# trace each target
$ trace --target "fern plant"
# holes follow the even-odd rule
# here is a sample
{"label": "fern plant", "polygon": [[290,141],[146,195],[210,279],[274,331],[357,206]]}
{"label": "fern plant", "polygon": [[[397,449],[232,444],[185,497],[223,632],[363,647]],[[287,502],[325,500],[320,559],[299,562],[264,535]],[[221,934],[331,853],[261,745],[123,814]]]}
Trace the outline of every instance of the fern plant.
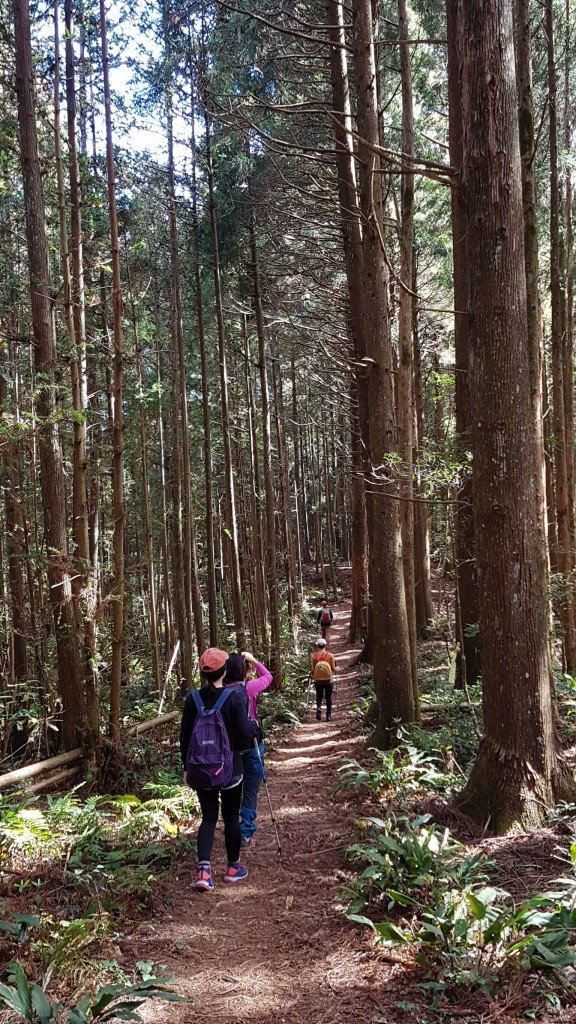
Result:
{"label": "fern plant", "polygon": [[17,962],[10,967],[9,976],[10,985],[0,984],[0,1004],[13,1009],[26,1024],[59,1024],[65,1020],[70,1024],[90,1024],[94,1021],[107,1022],[114,1020],[127,1021],[142,1021],[138,1010],[146,1000],[155,998],[170,1002],[183,1001],[182,997],[173,992],[166,984],[173,979],[149,977],[132,984],[114,984],[101,986],[95,995],[84,994],[77,1003],[64,1014],[61,1002],[51,1002],[43,987],[29,980],[21,964]]}

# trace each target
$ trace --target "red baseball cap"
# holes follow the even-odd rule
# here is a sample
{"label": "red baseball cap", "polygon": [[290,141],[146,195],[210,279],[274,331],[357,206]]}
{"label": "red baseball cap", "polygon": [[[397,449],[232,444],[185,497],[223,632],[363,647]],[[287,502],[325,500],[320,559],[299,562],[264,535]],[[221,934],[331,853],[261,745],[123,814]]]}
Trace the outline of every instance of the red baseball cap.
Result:
{"label": "red baseball cap", "polygon": [[326,600],[322,600],[321,602],[322,606],[326,606],[327,605],[327,601]]}
{"label": "red baseball cap", "polygon": [[225,652],[215,647],[207,648],[201,655],[199,662],[200,671],[215,672],[223,668],[228,660],[229,655]]}

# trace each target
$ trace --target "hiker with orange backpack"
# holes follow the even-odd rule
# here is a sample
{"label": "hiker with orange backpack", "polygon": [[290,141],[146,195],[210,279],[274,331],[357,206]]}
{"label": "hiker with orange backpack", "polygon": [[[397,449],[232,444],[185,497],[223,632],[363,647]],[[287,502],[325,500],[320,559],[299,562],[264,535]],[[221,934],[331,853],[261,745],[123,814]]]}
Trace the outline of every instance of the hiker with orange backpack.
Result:
{"label": "hiker with orange backpack", "polygon": [[333,612],[326,600],[322,600],[320,609],[318,610],[317,617],[317,622],[321,630],[321,635],[328,643],[331,626],[333,619]]}
{"label": "hiker with orange backpack", "polygon": [[336,663],[334,657],[326,648],[326,639],[318,638],[315,642],[315,649],[310,658],[310,674],[314,682],[316,691],[316,720],[321,721],[321,712],[323,699],[326,698],[326,721],[331,722],[333,682],[336,671]]}

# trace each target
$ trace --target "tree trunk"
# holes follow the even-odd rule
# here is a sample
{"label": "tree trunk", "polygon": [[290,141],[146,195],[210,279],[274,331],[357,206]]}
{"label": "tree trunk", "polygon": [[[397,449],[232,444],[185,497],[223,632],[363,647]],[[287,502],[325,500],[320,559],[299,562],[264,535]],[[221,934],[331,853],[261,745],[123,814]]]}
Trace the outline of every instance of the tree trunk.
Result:
{"label": "tree trunk", "polygon": [[[550,280],[553,424],[556,509],[558,537],[558,567],[561,578],[561,592],[558,605],[559,616],[562,624],[564,658],[566,670],[571,673],[576,669],[576,631],[573,613],[573,581],[571,576],[573,565],[570,526],[572,517],[570,509],[569,462],[574,456],[567,449],[567,422],[572,416],[572,388],[567,388],[564,380],[565,364],[565,338],[563,328],[563,307],[564,301],[560,269],[560,193],[558,156],[557,80],[555,62],[553,0],[546,0],[545,14],[548,66],[549,141],[550,163]],[[569,367],[571,382],[573,370]]]}
{"label": "tree trunk", "polygon": [[75,543],[78,569],[73,589],[79,602],[84,634],[83,658],[87,712],[86,747],[96,752],[99,744],[99,706],[95,665],[96,643],[94,614],[95,610],[94,576],[90,558],[87,479],[87,443],[86,420],[87,401],[85,316],[79,169],[76,144],[76,111],[73,39],[73,18],[70,0],[66,0],[66,84],[70,189],[71,255],[68,244],[64,179],[60,134],[60,44],[58,18],[58,1],[54,2],[55,61],[54,94],[55,158],[56,162],[65,323],[70,352],[72,404],[75,413],[74,420],[72,530]]}
{"label": "tree trunk", "polygon": [[[414,174],[405,172],[401,177],[400,269],[398,325],[398,368],[396,378],[396,387],[398,411],[398,449],[401,467],[400,506],[404,579],[410,644],[412,685],[414,697],[415,717],[419,720],[419,696],[417,662],[414,544],[413,431],[414,407],[413,380],[413,339],[412,335],[414,299],[412,293],[413,276],[414,204]],[[407,0],[398,0],[401,81],[402,93],[402,151],[408,158],[413,155],[414,145],[413,106],[410,47],[404,40],[408,40]]]}
{"label": "tree trunk", "polygon": [[355,387],[352,396],[352,421],[351,438],[352,460],[351,501],[351,519],[352,523],[351,546],[351,562],[352,566],[351,579],[351,608],[349,632],[349,639],[351,643],[361,642],[366,635],[367,627],[368,593],[368,545],[366,511],[366,500],[364,484],[362,441],[360,435],[357,409],[355,400]]}
{"label": "tree trunk", "polygon": [[276,426],[278,442],[278,455],[280,467],[280,478],[286,549],[287,556],[286,561],[289,614],[291,618],[295,617],[300,607],[299,594],[297,584],[296,559],[294,540],[293,518],[291,510],[291,498],[289,474],[289,462],[288,447],[286,439],[284,402],[282,387],[282,377],[279,356],[276,348],[273,355],[274,361],[274,382],[276,417]]}
{"label": "tree trunk", "polygon": [[[427,628],[433,617],[433,607],[430,576],[430,517],[428,504],[423,497],[424,488],[421,475],[421,464],[420,450],[425,436],[421,354],[418,313],[414,303],[413,318],[413,337],[414,371],[413,379],[415,412],[414,425],[414,440],[415,491],[417,499],[414,512],[415,582],[416,620],[418,635],[422,637],[426,635]],[[417,268],[415,255],[413,261],[413,292],[417,293]]]}
{"label": "tree trunk", "polygon": [[[4,493],[6,548],[8,566],[8,583],[9,589],[12,632],[12,663],[14,679],[18,681],[25,681],[28,675],[27,646],[27,621],[24,582],[22,570],[26,562],[25,527],[18,468],[17,442],[9,442],[2,445],[2,465],[4,481],[3,489]],[[8,401],[7,379],[13,377],[14,371],[7,367],[7,373],[0,372],[0,411],[7,411]],[[2,364],[6,354],[2,344]],[[12,406],[13,415],[16,411],[15,403]]]}
{"label": "tree trunk", "polygon": [[253,290],[253,302],[257,329],[262,410],[262,437],[264,482],[266,501],[266,558],[269,614],[271,629],[271,646],[270,667],[276,688],[281,685],[280,642],[280,621],[276,557],[275,504],[272,464],[271,424],[270,398],[267,367],[268,355],[268,344],[263,321],[261,300],[258,259],[253,213],[250,219],[250,233],[251,271]]}
{"label": "tree trunk", "polygon": [[[470,281],[468,234],[468,215],[461,190],[456,187],[451,189],[452,207],[454,305],[456,436],[457,456],[462,467],[461,484],[455,509],[455,535],[457,586],[459,599],[461,630],[457,623],[457,639],[464,657],[458,660],[459,682],[471,685],[477,681],[481,673],[480,654],[480,637],[478,633],[478,604],[473,513],[473,480],[466,461],[470,445],[471,419],[471,327],[468,313]],[[463,14],[463,5],[457,0],[446,0],[448,49],[449,129],[450,164],[460,170],[462,163],[463,129],[461,107],[461,74],[463,55],[458,48],[458,41],[461,37],[459,24]],[[464,668],[467,677],[462,679]]]}
{"label": "tree trunk", "polygon": [[209,393],[209,376],[207,359],[202,292],[201,261],[198,209],[197,160],[195,125],[196,121],[195,92],[192,70],[190,70],[191,94],[191,144],[192,166],[192,254],[194,270],[196,317],[200,358],[202,389],[203,438],[204,454],[205,506],[206,550],[207,554],[207,583],[210,645],[217,647],[219,631],[216,584],[214,527],[212,447]]}
{"label": "tree trunk", "polygon": [[[364,321],[363,253],[362,248],[361,217],[358,202],[355,162],[352,138],[352,121],[344,23],[344,6],[341,0],[327,0],[327,18],[332,46],[330,53],[340,216],[348,290],[349,314],[349,330],[356,359],[360,363],[366,358],[366,345]],[[366,372],[363,366],[358,373],[353,387],[358,409],[355,420],[357,427],[353,440],[353,456],[356,472],[353,484],[353,505],[360,517],[353,531],[352,544],[352,592],[353,602],[350,633],[356,639],[367,636],[368,626],[369,564],[366,485],[370,475],[368,454],[369,444],[367,428],[369,417]]]}
{"label": "tree trunk", "polygon": [[[567,485],[569,509],[569,524],[572,565],[576,558],[576,511],[574,445],[574,374],[573,369],[574,347],[574,287],[574,244],[572,208],[573,196],[571,177],[571,162],[566,158],[564,183],[565,187],[564,206],[565,216],[564,277],[565,300],[564,313],[564,376],[565,390],[564,397],[567,467]],[[572,135],[571,120],[572,98],[570,90],[570,77],[572,57],[571,46],[571,7],[570,0],[565,1],[564,78],[564,128],[563,137],[564,153],[569,154],[571,150]],[[576,626],[576,587],[572,586],[572,619]]]}
{"label": "tree trunk", "polygon": [[[366,348],[367,404],[370,411],[367,432],[370,474],[367,505],[370,552],[370,582],[372,605],[374,686],[378,709],[378,720],[373,740],[377,745],[387,746],[396,734],[398,722],[413,722],[415,711],[411,669],[410,644],[403,574],[402,545],[397,485],[394,468],[397,445],[391,340],[388,310],[388,277],[382,225],[383,207],[383,186],[380,162],[374,150],[379,144],[378,74],[371,0],[354,0],[353,8],[356,15],[356,36],[354,52],[357,79],[358,109],[360,203],[364,227],[363,240],[364,323]],[[389,465],[386,458],[388,452],[393,458]]]}
{"label": "tree trunk", "polygon": [[40,426],[39,439],[40,470],[45,539],[48,562],[48,582],[56,635],[59,691],[63,706],[63,739],[65,747],[71,748],[83,739],[86,725],[85,701],[78,650],[77,621],[70,578],[74,575],[67,551],[65,495],[62,459],[55,417],[55,388],[54,384],[55,354],[49,251],[46,230],[41,164],[39,159],[35,107],[34,72],[32,58],[28,0],[13,0],[15,39],[16,85],[30,288],[33,338],[34,368],[37,379],[37,408]]}
{"label": "tree trunk", "polygon": [[124,523],[123,438],[123,412],[122,408],[123,386],[123,334],[122,317],[123,309],[115,182],[115,162],[113,145],[105,2],[100,0],[100,23],[106,133],[106,155],[112,274],[113,337],[114,343],[112,405],[113,422],[112,429],[113,447],[112,468],[113,516],[113,557],[112,620],[113,628],[109,728],[111,741],[119,752],[121,744],[120,732],[121,690],[124,629]]}
{"label": "tree trunk", "polygon": [[244,620],[242,600],[235,497],[230,438],[227,367],[226,343],[222,297],[216,205],[211,149],[211,128],[207,104],[207,96],[204,100],[206,157],[206,171],[208,183],[208,200],[211,230],[215,299],[218,334],[218,345],[220,368],[220,395],[226,495],[226,512],[227,518],[226,533],[230,562],[230,571],[229,575],[232,598],[237,648],[242,651],[244,644]]}
{"label": "tree trunk", "polygon": [[477,544],[479,617],[482,634],[484,735],[468,785],[458,799],[459,806],[474,819],[500,834],[515,825],[528,826],[541,823],[549,806],[573,793],[573,781],[558,752],[554,723],[548,643],[546,572],[536,451],[538,433],[531,394],[530,354],[527,342],[527,307],[517,99],[513,53],[509,44],[513,29],[511,0],[471,0],[463,12],[460,42],[463,48],[462,112],[464,133],[462,188],[469,215],[469,254],[472,261],[470,303],[473,352],[471,392],[474,396],[471,437],[474,462],[474,522]]}
{"label": "tree trunk", "polygon": [[266,597],[266,562],[263,544],[265,533],[262,511],[267,512],[261,499],[261,484],[258,449],[257,426],[254,404],[253,386],[250,368],[250,342],[248,332],[248,317],[244,314],[243,321],[244,351],[244,365],[245,369],[244,386],[247,402],[247,425],[249,460],[249,502],[253,557],[253,568],[255,575],[255,610],[260,651],[268,658],[268,611]]}

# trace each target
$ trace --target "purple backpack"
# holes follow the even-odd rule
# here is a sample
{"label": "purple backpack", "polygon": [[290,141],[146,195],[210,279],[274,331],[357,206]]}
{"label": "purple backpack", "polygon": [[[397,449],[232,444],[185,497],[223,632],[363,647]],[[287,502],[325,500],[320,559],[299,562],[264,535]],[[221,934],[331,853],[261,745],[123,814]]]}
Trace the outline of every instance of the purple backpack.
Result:
{"label": "purple backpack", "polygon": [[227,730],[220,711],[232,691],[224,687],[213,708],[206,709],[197,690],[191,693],[197,710],[197,717],[194,723],[187,754],[186,765],[188,786],[207,789],[214,787],[224,787],[231,781],[233,773],[233,757]]}

